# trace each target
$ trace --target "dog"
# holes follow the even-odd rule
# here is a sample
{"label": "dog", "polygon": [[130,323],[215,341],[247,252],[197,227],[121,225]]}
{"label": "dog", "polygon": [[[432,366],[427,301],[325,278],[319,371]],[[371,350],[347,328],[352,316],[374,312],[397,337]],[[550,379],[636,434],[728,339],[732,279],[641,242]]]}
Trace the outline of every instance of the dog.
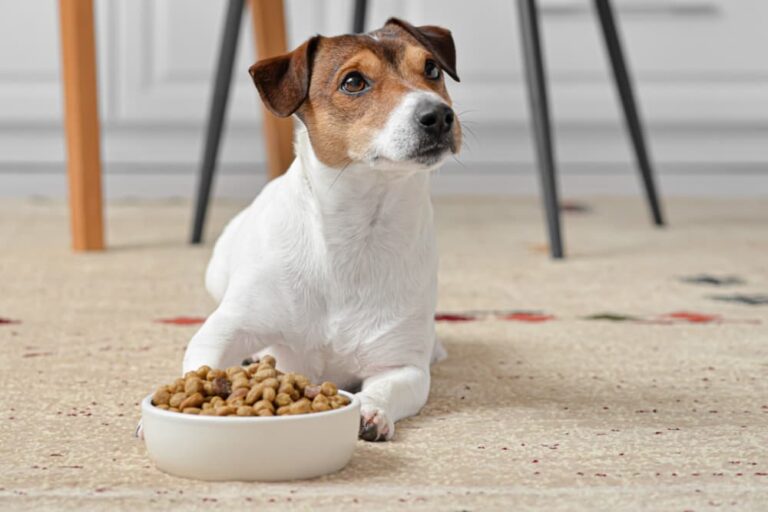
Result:
{"label": "dog", "polygon": [[311,38],[290,53],[257,62],[248,70],[266,107],[278,117],[296,116],[302,123],[296,134],[296,158],[286,173],[270,182],[247,208],[231,220],[217,241],[206,274],[206,288],[219,304],[188,344],[183,363],[184,373],[204,365],[222,368],[239,363],[246,356],[272,354],[283,371],[302,372],[314,381],[331,380],[344,389],[357,390],[361,403],[360,438],[370,441],[389,440],[395,435],[395,421],[417,414],[428,399],[431,363],[446,356],[435,334],[434,317],[436,304],[438,259],[429,189],[430,173],[461,148],[461,128],[445,86],[445,74],[458,81],[454,41],[449,30],[434,26],[415,26],[393,17],[381,28],[366,34]]}

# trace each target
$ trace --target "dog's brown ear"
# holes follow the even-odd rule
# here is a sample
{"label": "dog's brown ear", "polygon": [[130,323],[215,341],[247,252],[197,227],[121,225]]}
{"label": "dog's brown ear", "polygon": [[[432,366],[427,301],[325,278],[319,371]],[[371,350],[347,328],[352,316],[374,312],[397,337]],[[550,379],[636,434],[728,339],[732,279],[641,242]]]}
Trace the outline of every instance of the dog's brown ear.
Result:
{"label": "dog's brown ear", "polygon": [[454,42],[450,30],[441,27],[428,25],[416,27],[405,21],[397,18],[390,18],[384,25],[393,24],[399,26],[411,35],[433,54],[435,58],[448,75],[458,82],[460,81],[459,77],[456,71],[456,54]]}
{"label": "dog's brown ear", "polygon": [[311,76],[313,56],[321,36],[314,36],[290,53],[285,54],[259,61],[249,68],[249,72],[258,91],[264,103],[271,112],[280,117],[287,117],[291,115],[301,106],[308,94]]}

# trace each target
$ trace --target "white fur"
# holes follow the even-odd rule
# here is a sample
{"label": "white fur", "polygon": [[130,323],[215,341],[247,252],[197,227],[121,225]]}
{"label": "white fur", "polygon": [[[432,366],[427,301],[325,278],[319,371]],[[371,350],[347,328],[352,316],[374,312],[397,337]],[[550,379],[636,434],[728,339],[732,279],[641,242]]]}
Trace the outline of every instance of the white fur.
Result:
{"label": "white fur", "polygon": [[220,304],[188,344],[182,368],[186,372],[205,364],[222,368],[239,363],[245,356],[264,351],[276,355],[281,370],[303,372],[314,381],[331,380],[346,388],[361,388],[363,422],[373,422],[380,436],[389,440],[394,433],[394,421],[417,413],[426,402],[430,383],[429,362],[446,354],[435,338],[434,319],[438,262],[429,189],[429,174],[424,168],[405,160],[413,108],[422,93],[409,93],[392,115],[371,149],[369,162],[354,163],[343,169],[328,168],[317,159],[305,130],[297,132],[297,157],[286,174],[270,182],[252,204],[230,222],[216,244],[206,275],[207,288]]}

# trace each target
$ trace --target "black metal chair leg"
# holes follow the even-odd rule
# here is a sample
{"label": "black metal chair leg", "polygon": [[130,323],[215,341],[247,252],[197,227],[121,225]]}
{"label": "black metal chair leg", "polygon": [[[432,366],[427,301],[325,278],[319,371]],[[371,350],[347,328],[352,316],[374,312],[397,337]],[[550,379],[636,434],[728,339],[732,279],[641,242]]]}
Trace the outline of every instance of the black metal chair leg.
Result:
{"label": "black metal chair leg", "polygon": [[229,0],[220,45],[213,92],[210,105],[202,164],[200,170],[191,240],[191,244],[197,244],[201,242],[213,178],[215,173],[216,164],[228,99],[238,39],[244,8],[244,0]]}
{"label": "black metal chair leg", "polygon": [[615,20],[610,0],[594,0],[605,42],[606,47],[610,60],[616,85],[621,101],[627,125],[641,173],[643,183],[653,218],[654,223],[659,226],[665,225],[654,182],[654,178],[645,140],[643,129],[632,88],[632,83],[623,53]]}
{"label": "black metal chair leg", "polygon": [[355,0],[354,9],[352,33],[364,33],[365,31],[367,8],[367,0]]}
{"label": "black metal chair leg", "polygon": [[547,93],[547,85],[542,51],[536,0],[517,0],[523,53],[529,97],[531,122],[534,134],[535,147],[540,175],[550,243],[551,257],[562,258],[563,254],[554,152]]}

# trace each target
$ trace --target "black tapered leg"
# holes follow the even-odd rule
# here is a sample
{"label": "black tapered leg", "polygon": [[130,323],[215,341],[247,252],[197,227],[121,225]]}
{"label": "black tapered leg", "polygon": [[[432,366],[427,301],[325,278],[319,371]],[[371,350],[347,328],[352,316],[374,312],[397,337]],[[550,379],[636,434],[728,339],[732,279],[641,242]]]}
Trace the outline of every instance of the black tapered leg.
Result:
{"label": "black tapered leg", "polygon": [[530,115],[541,182],[550,243],[551,257],[562,258],[563,254],[554,152],[547,93],[547,86],[542,49],[536,0],[517,0],[523,53],[530,105]]}
{"label": "black tapered leg", "polygon": [[191,243],[196,244],[201,242],[216,164],[228,99],[239,33],[244,7],[244,0],[229,0],[220,45],[213,93],[211,98],[202,164],[200,170],[195,209]]}
{"label": "black tapered leg", "polygon": [[658,198],[652,169],[643,131],[642,125],[632,87],[632,83],[622,48],[610,0],[594,0],[604,38],[607,51],[611,64],[616,85],[621,101],[627,126],[633,145],[640,170],[645,191],[652,215],[654,223],[659,226],[664,225],[663,216]]}
{"label": "black tapered leg", "polygon": [[353,22],[352,33],[364,33],[366,24],[367,4],[367,0],[353,0],[355,1],[354,5]]}

